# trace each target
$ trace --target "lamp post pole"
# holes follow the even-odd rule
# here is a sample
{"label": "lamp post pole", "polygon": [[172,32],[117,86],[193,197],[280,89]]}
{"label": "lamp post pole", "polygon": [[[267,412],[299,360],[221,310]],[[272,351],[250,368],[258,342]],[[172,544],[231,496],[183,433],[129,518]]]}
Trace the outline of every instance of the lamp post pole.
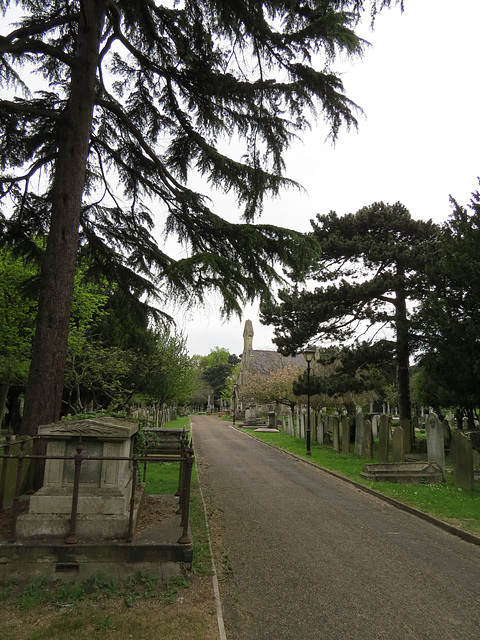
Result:
{"label": "lamp post pole", "polygon": [[236,404],[237,392],[238,384],[236,383],[234,383],[233,388],[233,400],[234,404],[233,411],[233,425],[235,425],[236,417]]}
{"label": "lamp post pole", "polygon": [[309,345],[304,349],[304,356],[307,363],[307,421],[306,444],[306,455],[309,456],[311,455],[311,433],[310,410],[310,373],[311,363],[314,358],[315,354],[315,349]]}

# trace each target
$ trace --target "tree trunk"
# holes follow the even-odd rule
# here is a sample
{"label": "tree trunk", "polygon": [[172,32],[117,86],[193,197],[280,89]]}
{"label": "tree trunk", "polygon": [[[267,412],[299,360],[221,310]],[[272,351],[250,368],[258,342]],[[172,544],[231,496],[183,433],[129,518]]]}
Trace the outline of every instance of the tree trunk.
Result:
{"label": "tree trunk", "polygon": [[[397,286],[395,303],[396,311],[395,317],[396,331],[396,355],[397,387],[399,407],[399,413],[400,421],[407,420],[411,423],[410,375],[409,366],[410,349],[409,346],[409,329],[408,324],[405,292],[403,286]],[[405,433],[406,453],[411,451],[412,440],[411,433]],[[397,264],[397,275],[401,284],[404,281],[404,275],[403,268]]]}
{"label": "tree trunk", "polygon": [[78,234],[94,103],[94,92],[101,34],[105,9],[104,2],[97,0],[82,0],[81,5],[76,53],[72,63],[69,101],[60,119],[57,129],[57,154],[52,192],[52,207],[49,234],[42,269],[38,314],[30,368],[26,390],[22,433],[34,435],[39,425],[53,422],[59,419],[62,399],[64,374],[78,242]]}

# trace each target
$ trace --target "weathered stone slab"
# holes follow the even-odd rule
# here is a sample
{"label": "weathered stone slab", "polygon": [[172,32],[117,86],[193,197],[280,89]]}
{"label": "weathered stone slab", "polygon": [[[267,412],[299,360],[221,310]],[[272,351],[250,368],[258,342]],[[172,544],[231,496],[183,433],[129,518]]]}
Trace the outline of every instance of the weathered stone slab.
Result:
{"label": "weathered stone slab", "polygon": [[405,451],[404,436],[404,432],[402,427],[396,426],[393,432],[392,443],[392,463],[400,463],[405,462]]}
{"label": "weathered stone slab", "polygon": [[362,478],[380,482],[380,481],[396,483],[439,483],[443,481],[443,471],[436,463],[422,462],[405,462],[401,463],[393,463],[389,464],[375,463],[365,465],[364,470],[359,474]]}
{"label": "weathered stone slab", "polygon": [[457,431],[453,436],[452,441],[452,459],[454,467],[454,482],[456,486],[460,487],[466,491],[474,491],[474,482],[473,461],[472,444],[468,437],[464,435],[461,431]]}
{"label": "weathered stone slab", "polygon": [[444,479],[446,476],[444,441],[444,431],[443,426],[439,421],[438,416],[434,413],[430,413],[426,421],[425,428],[427,443],[427,454],[429,462],[435,462],[443,469]]}
{"label": "weathered stone slab", "polygon": [[344,453],[350,453],[350,426],[349,419],[348,415],[343,415],[341,421],[341,429],[342,451]]}
{"label": "weathered stone slab", "polygon": [[331,422],[332,426],[333,440],[332,444],[333,448],[333,450],[339,452],[340,448],[340,440],[339,425],[339,421],[337,416],[334,416]]}
{"label": "weathered stone slab", "polygon": [[373,458],[373,438],[371,420],[364,420],[364,437],[362,453],[363,457],[369,459]]}
{"label": "weathered stone slab", "polygon": [[354,451],[355,455],[359,456],[363,456],[364,440],[364,414],[360,412],[356,416],[355,441],[354,447]]}
{"label": "weathered stone slab", "polygon": [[379,431],[378,456],[379,463],[388,463],[389,449],[390,431],[389,418],[385,413],[380,416]]}
{"label": "weathered stone slab", "polygon": [[[131,463],[128,459],[133,454],[133,436],[138,430],[138,423],[112,418],[63,421],[39,427],[39,432],[47,441],[47,456],[61,457],[57,459],[46,459],[44,486],[31,497],[28,512],[18,517],[17,532],[19,538],[57,537],[68,534],[72,502],[75,463],[73,457],[81,445],[83,459],[81,467],[77,514],[77,533],[92,540],[121,537],[128,533],[130,499],[133,476]],[[141,499],[141,489],[137,496]],[[93,458],[106,458],[99,461]]]}

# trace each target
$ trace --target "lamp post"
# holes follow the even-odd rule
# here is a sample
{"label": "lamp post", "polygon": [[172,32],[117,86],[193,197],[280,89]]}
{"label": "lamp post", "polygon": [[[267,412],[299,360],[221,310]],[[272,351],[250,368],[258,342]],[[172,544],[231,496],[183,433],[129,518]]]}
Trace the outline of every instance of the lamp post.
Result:
{"label": "lamp post", "polygon": [[235,427],[236,415],[236,402],[238,385],[239,384],[235,383],[233,385],[233,404],[234,402],[233,409],[233,424]]}
{"label": "lamp post", "polygon": [[315,348],[309,345],[305,349],[303,353],[305,359],[307,363],[307,422],[306,445],[306,455],[309,456],[311,455],[311,434],[310,411],[310,374],[311,362],[313,361],[315,354]]}

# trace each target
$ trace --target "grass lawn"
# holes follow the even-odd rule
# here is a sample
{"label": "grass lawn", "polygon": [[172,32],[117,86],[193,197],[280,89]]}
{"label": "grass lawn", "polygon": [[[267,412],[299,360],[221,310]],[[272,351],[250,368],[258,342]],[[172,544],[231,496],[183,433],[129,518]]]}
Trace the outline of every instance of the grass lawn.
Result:
{"label": "grass lawn", "polygon": [[361,478],[360,473],[366,464],[373,461],[357,457],[353,453],[347,454],[336,452],[328,445],[321,445],[315,442],[311,443],[311,456],[307,457],[305,451],[305,441],[297,438],[279,433],[271,433],[257,432],[250,429],[246,431],[251,435],[270,444],[304,458],[334,472],[351,479],[360,484],[424,512],[468,532],[480,535],[480,487],[477,483],[473,492],[464,491],[453,484],[453,473],[447,473],[447,482],[439,484],[401,484],[369,481]]}

